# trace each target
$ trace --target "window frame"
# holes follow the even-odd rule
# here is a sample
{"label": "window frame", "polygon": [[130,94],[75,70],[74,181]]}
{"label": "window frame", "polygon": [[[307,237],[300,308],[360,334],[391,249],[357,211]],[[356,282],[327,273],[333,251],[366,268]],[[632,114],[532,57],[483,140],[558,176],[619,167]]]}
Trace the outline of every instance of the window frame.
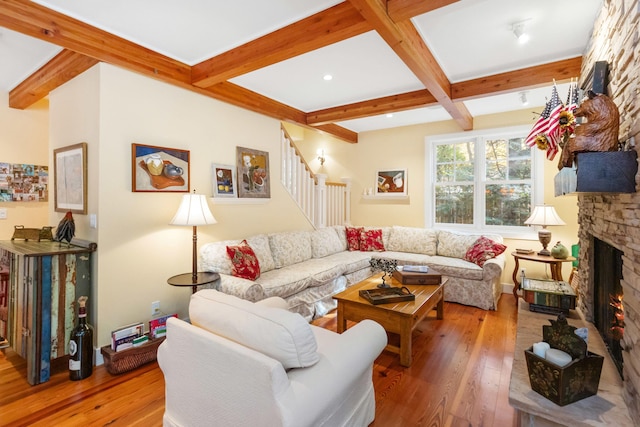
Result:
{"label": "window frame", "polygon": [[[487,183],[486,172],[485,140],[506,139],[517,137],[525,138],[530,130],[530,126],[513,126],[515,127],[499,128],[448,134],[434,135],[425,137],[425,204],[424,208],[425,218],[425,225],[430,228],[479,233],[500,233],[503,237],[527,239],[536,238],[537,234],[532,227],[524,226],[485,225],[486,211],[484,192],[477,189],[486,188]],[[447,224],[435,222],[436,151],[436,145],[466,142],[474,139],[474,209],[473,224]],[[546,159],[543,152],[535,147],[532,147],[531,163],[532,207],[538,204],[542,204],[544,199],[544,163]]]}

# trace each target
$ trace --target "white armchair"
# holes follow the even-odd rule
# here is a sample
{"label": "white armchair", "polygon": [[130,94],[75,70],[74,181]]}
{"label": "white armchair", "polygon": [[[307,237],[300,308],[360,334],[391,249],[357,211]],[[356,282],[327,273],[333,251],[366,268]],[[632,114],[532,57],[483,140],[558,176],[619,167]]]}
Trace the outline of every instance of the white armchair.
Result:
{"label": "white armchair", "polygon": [[366,426],[373,421],[375,414],[375,399],[372,380],[372,365],[387,343],[386,333],[378,323],[366,319],[341,334],[310,325],[299,315],[273,306],[285,307],[286,303],[278,298],[270,298],[255,304],[214,290],[202,290],[192,296],[189,309],[192,324],[173,318],[167,322],[167,338],[158,350],[158,361],[164,374],[166,387],[164,426],[289,426],[294,427],[317,426]]}

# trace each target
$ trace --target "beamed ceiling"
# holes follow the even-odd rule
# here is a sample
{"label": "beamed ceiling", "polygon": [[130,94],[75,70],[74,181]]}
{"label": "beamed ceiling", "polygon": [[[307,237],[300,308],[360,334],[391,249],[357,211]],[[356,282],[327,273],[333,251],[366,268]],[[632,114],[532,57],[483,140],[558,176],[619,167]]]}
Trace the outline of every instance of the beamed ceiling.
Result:
{"label": "beamed ceiling", "polygon": [[[57,47],[55,56],[9,90],[9,107],[23,109],[45,97],[53,90],[98,63],[104,62],[277,119],[321,131],[348,142],[357,143],[359,133],[342,124],[355,123],[361,119],[428,108],[440,109],[463,130],[473,130],[473,118],[467,102],[549,87],[552,80],[563,84],[580,75],[581,57],[601,0],[564,1],[561,6],[566,11],[576,6],[572,19],[580,21],[577,45],[561,50],[575,22],[569,22],[561,28],[543,14],[559,6],[555,1],[495,0],[399,0],[298,1],[301,5],[287,17],[287,2],[254,0],[223,7],[219,2],[150,0],[135,2],[149,7],[145,14],[126,1],[71,0],[55,1],[0,0],[0,27]],[[144,37],[129,32],[125,18],[139,13],[137,25],[143,27],[155,19],[163,21],[167,32],[175,38],[186,36],[189,27],[197,28],[197,14],[218,19],[232,21],[262,22],[259,15],[265,4],[282,13],[282,18],[269,21],[270,30],[257,29],[261,36],[244,40],[242,34],[225,41],[228,48],[203,60],[177,59],[183,53],[162,54],[172,50],[160,41],[133,42]],[[336,54],[345,64],[361,53],[378,62],[361,70],[349,65],[372,90],[350,96],[349,87],[357,88],[357,80],[332,92],[325,86],[300,101],[284,90],[309,90],[319,83],[295,79],[310,67],[321,74],[330,69],[329,60],[320,60]],[[509,53],[516,41],[508,26],[519,19],[548,39],[550,31],[559,46],[549,43],[539,54]],[[385,91],[382,83],[365,82],[370,75],[391,69],[384,83],[395,84]],[[204,45],[233,31],[223,28],[226,32],[203,37],[196,43]],[[246,15],[224,16],[225,7],[239,7]],[[468,73],[456,63],[462,54],[469,58]],[[492,42],[482,39],[494,33],[506,39]],[[474,59],[474,52],[482,52],[486,65]],[[169,6],[183,8],[181,13],[163,6]],[[108,8],[124,7],[118,14]],[[329,6],[317,12],[318,3]],[[323,100],[325,95],[337,95],[332,99]],[[505,16],[496,17],[496,9]],[[522,56],[522,60],[509,59]]]}

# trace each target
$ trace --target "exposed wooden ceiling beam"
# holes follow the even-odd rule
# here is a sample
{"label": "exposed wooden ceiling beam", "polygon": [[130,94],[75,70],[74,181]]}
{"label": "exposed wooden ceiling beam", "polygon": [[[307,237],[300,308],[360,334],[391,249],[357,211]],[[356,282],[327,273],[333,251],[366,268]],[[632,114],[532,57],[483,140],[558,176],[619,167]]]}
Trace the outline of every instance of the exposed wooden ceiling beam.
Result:
{"label": "exposed wooden ceiling beam", "polygon": [[437,103],[435,98],[428,90],[419,90],[411,92],[379,98],[316,111],[307,113],[307,122],[309,125],[316,126],[334,122],[361,118],[388,113],[402,111],[432,105]]}
{"label": "exposed wooden ceiling beam", "polygon": [[0,4],[0,26],[25,34],[88,56],[98,60],[122,67],[172,83],[190,83],[191,75],[189,66],[102,30],[27,0],[2,0]]}
{"label": "exposed wooden ceiling beam", "polygon": [[200,87],[207,87],[256,70],[329,45],[364,33],[373,29],[369,23],[348,2],[344,2],[238,47],[197,64],[192,69],[192,83]]}
{"label": "exposed wooden ceiling beam", "polygon": [[406,20],[396,23],[390,18],[386,11],[385,4],[378,0],[349,0],[401,59],[447,111],[463,130],[469,130],[473,128],[473,118],[463,103],[455,103],[451,98],[451,89],[449,81],[432,54],[425,44],[410,20]]}
{"label": "exposed wooden ceiling beam", "polygon": [[387,12],[390,18],[395,22],[399,22],[431,11],[459,1],[461,0],[431,0],[427,1],[423,0],[387,0]]}
{"label": "exposed wooden ceiling beam", "polygon": [[[222,87],[215,85],[209,90],[198,87],[191,84],[191,67],[116,36],[27,0],[1,0],[0,5],[0,26],[55,44],[76,53],[74,61],[69,63],[69,68],[58,76],[53,75],[61,72],[59,64],[51,63],[45,65],[39,75],[28,78],[10,101],[10,105],[23,105],[26,99],[24,93],[30,93],[32,101],[36,101],[35,96],[45,88],[38,83],[47,80],[50,90],[64,83],[83,71],[83,67],[93,59],[121,67],[163,81],[278,119],[307,126],[305,113],[230,83],[225,83]],[[335,137],[357,143],[357,134],[342,128],[333,126],[338,131]],[[81,60],[79,55],[87,55],[90,59]]]}
{"label": "exposed wooden ceiling beam", "polygon": [[514,71],[497,74],[457,83],[452,84],[452,98],[458,101],[467,100],[489,95],[495,95],[512,91],[518,89],[534,88],[538,86],[547,85],[555,79],[558,82],[579,76],[581,71],[582,57],[576,57],[568,59],[540,65]]}
{"label": "exposed wooden ceiling beam", "polygon": [[[306,114],[301,111],[229,82],[223,82],[199,91],[202,93],[207,93],[219,100],[259,113],[284,121],[297,124],[304,127],[311,128],[306,122]],[[353,143],[357,143],[358,138],[357,133],[351,131],[334,124],[321,127],[313,127],[313,129],[319,129],[347,142]]]}
{"label": "exposed wooden ceiling beam", "polygon": [[9,104],[10,108],[24,109],[45,97],[53,90],[90,68],[99,62],[98,60],[69,50],[63,50],[46,64],[9,92]]}

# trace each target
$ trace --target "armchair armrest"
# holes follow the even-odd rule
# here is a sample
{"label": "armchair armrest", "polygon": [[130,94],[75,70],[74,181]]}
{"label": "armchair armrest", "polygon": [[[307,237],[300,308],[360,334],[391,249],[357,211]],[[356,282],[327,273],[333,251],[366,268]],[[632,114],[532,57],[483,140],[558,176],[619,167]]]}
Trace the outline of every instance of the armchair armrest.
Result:
{"label": "armchair armrest", "polygon": [[288,304],[283,298],[277,297],[272,297],[266,298],[264,299],[256,302],[256,304],[274,308],[278,308],[286,310],[288,310]]}

